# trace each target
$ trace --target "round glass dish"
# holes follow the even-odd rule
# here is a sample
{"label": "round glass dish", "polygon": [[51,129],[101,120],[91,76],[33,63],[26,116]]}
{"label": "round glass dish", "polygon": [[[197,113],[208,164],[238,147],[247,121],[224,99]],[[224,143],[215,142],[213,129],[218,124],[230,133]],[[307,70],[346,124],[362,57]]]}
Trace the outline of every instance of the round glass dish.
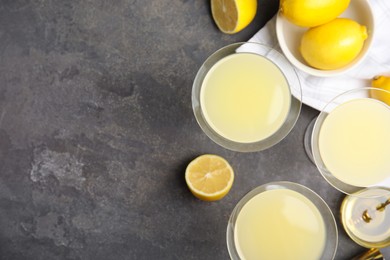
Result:
{"label": "round glass dish", "polygon": [[[326,120],[331,114],[335,110],[345,104],[360,100],[370,100],[385,107],[390,109],[387,103],[375,97],[381,97],[385,100],[390,100],[390,92],[382,89],[374,88],[359,88],[347,91],[333,98],[323,109],[317,118],[312,131],[311,138],[311,150],[313,154],[314,161],[319,171],[328,183],[338,190],[348,195],[354,194],[363,189],[369,187],[379,187],[390,188],[390,177],[374,184],[360,185],[346,182],[345,180],[354,180],[352,177],[341,179],[346,174],[340,175],[340,172],[349,172],[346,170],[341,171],[336,167],[338,170],[338,175],[331,171],[325,163],[324,156],[321,152],[320,141],[320,134]],[[375,118],[377,111],[369,110],[370,106],[360,107],[355,107],[354,111],[359,111],[354,114],[343,115],[343,121],[338,122],[347,125],[351,125],[358,121],[366,125],[360,128],[356,127],[354,134],[359,134],[359,138],[364,141],[364,135],[375,137],[379,136],[379,133],[386,132],[388,127],[385,123],[383,126],[368,132],[368,125],[372,123],[365,123],[367,118]],[[387,169],[389,165],[386,156],[382,156],[382,161],[376,161],[374,163],[366,156],[364,156],[366,166],[370,165],[369,169],[359,166],[359,168],[364,169],[367,173],[368,179],[374,179],[374,172],[378,172],[377,165],[382,164],[385,160]],[[351,160],[344,164],[350,167],[350,165],[357,165],[363,160],[358,157],[353,157],[354,161]],[[353,154],[352,151],[364,151],[370,148],[370,146],[362,146],[359,148],[354,148],[347,154]],[[380,149],[376,148],[375,152],[387,154],[389,150]],[[355,140],[358,138],[353,138],[351,134],[346,132],[349,138],[343,138],[347,141],[351,140]],[[383,140],[375,142],[387,147]],[[356,169],[349,171],[356,173],[356,180],[359,176]],[[343,162],[345,161],[338,156],[338,161]],[[356,119],[351,121],[357,114],[359,116]],[[363,116],[361,112],[370,113]],[[383,122],[377,119],[376,124]],[[330,143],[328,139],[327,142],[323,141],[322,143]],[[340,146],[339,148],[334,150],[341,151]],[[341,134],[345,130],[339,130]],[[336,154],[333,150],[331,154]],[[332,163],[334,162],[328,159]],[[375,141],[374,139],[371,143]]]}
{"label": "round glass dish", "polygon": [[346,196],[342,203],[340,210],[341,222],[345,230],[351,239],[361,246],[368,248],[382,248],[390,246],[390,208],[388,207],[389,197],[389,189],[381,188],[367,188],[350,195]]}
{"label": "round glass dish", "polygon": [[[297,121],[301,108],[301,98],[302,100],[301,88],[298,76],[294,68],[282,54],[272,48],[261,44],[249,42],[231,44],[218,50],[209,57],[200,68],[193,83],[192,94],[192,106],[195,117],[199,125],[205,134],[212,140],[223,147],[234,151],[247,152],[261,151],[270,147],[281,141],[291,130]],[[271,62],[282,74],[288,86],[290,92],[289,96],[291,97],[289,109],[283,123],[277,130],[267,137],[258,141],[250,142],[239,142],[228,139],[220,134],[211,126],[207,120],[201,104],[201,90],[206,76],[216,63],[230,55],[241,53],[246,53],[258,55]]]}
{"label": "round glass dish", "polygon": [[[237,219],[244,206],[255,196],[268,191],[277,190],[285,190],[294,191],[306,198],[316,207],[322,218],[325,230],[325,242],[320,259],[334,259],[338,243],[338,232],[335,219],[330,209],[324,200],[318,195],[307,187],[296,183],[280,181],[281,182],[273,182],[257,187],[244,196],[237,204],[231,214],[227,228],[227,246],[231,259],[241,259],[240,256],[235,237]],[[305,247],[304,250],[311,250]]]}

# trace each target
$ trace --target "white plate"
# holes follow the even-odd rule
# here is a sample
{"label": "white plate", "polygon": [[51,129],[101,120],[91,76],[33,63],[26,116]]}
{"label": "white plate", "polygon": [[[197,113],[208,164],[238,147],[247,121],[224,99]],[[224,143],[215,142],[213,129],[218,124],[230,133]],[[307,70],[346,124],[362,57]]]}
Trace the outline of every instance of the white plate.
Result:
{"label": "white plate", "polygon": [[339,75],[348,71],[355,67],[364,59],[373,40],[374,30],[374,19],[372,10],[368,0],[351,0],[348,8],[339,16],[342,17],[350,18],[361,24],[367,26],[368,38],[366,39],[362,50],[356,59],[351,63],[341,69],[333,70],[322,70],[316,69],[308,65],[304,60],[299,51],[299,47],[302,36],[308,28],[299,27],[286,20],[280,12],[277,14],[276,29],[278,41],[284,54],[287,58],[294,66],[303,71],[314,76],[327,77]]}

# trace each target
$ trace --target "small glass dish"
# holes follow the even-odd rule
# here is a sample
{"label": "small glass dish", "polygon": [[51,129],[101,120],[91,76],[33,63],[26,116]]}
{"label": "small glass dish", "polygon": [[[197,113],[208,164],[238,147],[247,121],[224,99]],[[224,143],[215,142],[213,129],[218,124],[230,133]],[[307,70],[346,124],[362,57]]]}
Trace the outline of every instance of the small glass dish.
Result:
{"label": "small glass dish", "polygon": [[340,210],[341,222],[347,234],[353,241],[362,246],[368,248],[382,248],[390,246],[390,208],[388,208],[390,201],[389,194],[390,190],[387,188],[374,188],[376,187],[363,189],[353,194],[346,196],[342,203]]}
{"label": "small glass dish", "polygon": [[[212,140],[223,147],[234,151],[245,152],[252,152],[264,150],[274,145],[282,140],[291,130],[297,121],[301,108],[301,101],[302,97],[299,79],[294,68],[284,56],[273,48],[261,44],[248,42],[230,44],[218,50],[209,57],[200,68],[193,83],[192,94],[192,106],[195,117],[199,125],[205,134]],[[206,77],[215,64],[227,57],[234,54],[242,54],[254,54],[262,57],[273,64],[274,67],[282,74],[290,92],[289,97],[291,98],[287,115],[280,127],[266,138],[249,142],[241,142],[226,138],[215,130],[208,121],[203,110],[201,96],[202,87]],[[268,77],[267,73],[259,69],[259,71]]]}

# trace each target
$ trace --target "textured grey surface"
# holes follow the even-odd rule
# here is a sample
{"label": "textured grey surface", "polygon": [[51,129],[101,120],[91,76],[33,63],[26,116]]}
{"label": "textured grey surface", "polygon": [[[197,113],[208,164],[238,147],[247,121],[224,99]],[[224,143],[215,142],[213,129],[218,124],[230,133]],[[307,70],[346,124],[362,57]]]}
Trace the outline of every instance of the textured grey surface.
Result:
{"label": "textured grey surface", "polygon": [[[258,13],[253,23],[241,33],[231,36],[219,33],[210,16],[209,0],[118,0],[114,1],[94,0],[0,0],[0,259],[228,259],[225,237],[226,226],[231,211],[242,196],[255,187],[270,181],[285,180],[301,183],[318,192],[330,206],[339,222],[338,209],[343,195],[328,185],[308,159],[303,148],[304,129],[317,112],[305,106],[296,126],[288,137],[274,147],[262,152],[252,153],[231,152],[216,145],[204,135],[194,119],[190,101],[192,82],[202,61],[215,50],[229,43],[248,40],[276,11],[279,1],[259,0]],[[235,183],[229,195],[219,202],[207,203],[195,199],[186,188],[183,176],[188,161],[203,153],[216,153],[230,161],[236,173]],[[340,242],[336,259],[346,259],[365,250],[352,242],[339,225]]]}

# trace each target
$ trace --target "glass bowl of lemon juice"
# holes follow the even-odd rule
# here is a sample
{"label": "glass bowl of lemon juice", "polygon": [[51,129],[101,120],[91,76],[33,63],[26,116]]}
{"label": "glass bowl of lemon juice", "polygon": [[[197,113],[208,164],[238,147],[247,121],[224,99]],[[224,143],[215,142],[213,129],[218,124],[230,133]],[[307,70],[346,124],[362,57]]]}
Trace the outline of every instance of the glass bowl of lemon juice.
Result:
{"label": "glass bowl of lemon juice", "polygon": [[291,130],[297,121],[301,108],[301,88],[299,79],[294,68],[280,52],[268,46],[257,43],[247,42],[230,44],[216,51],[202,64],[194,80],[192,91],[192,106],[197,121],[203,131],[211,140],[225,148],[236,151],[245,152],[261,151],[274,145],[282,140]]}
{"label": "glass bowl of lemon juice", "polygon": [[330,209],[323,199],[310,189],[297,183],[280,181],[268,183],[253,189],[238,202],[229,219],[227,230],[227,243],[229,254],[232,259],[322,259],[327,260],[335,258],[338,242],[338,234],[336,222]]}
{"label": "glass bowl of lemon juice", "polygon": [[359,88],[339,94],[325,106],[316,120],[311,135],[311,149],[315,164],[325,180],[335,188],[347,195],[343,202],[340,210],[342,223],[347,233],[356,243],[369,248],[382,248],[390,245],[390,185],[390,96],[390,92],[383,89],[373,88]]}

